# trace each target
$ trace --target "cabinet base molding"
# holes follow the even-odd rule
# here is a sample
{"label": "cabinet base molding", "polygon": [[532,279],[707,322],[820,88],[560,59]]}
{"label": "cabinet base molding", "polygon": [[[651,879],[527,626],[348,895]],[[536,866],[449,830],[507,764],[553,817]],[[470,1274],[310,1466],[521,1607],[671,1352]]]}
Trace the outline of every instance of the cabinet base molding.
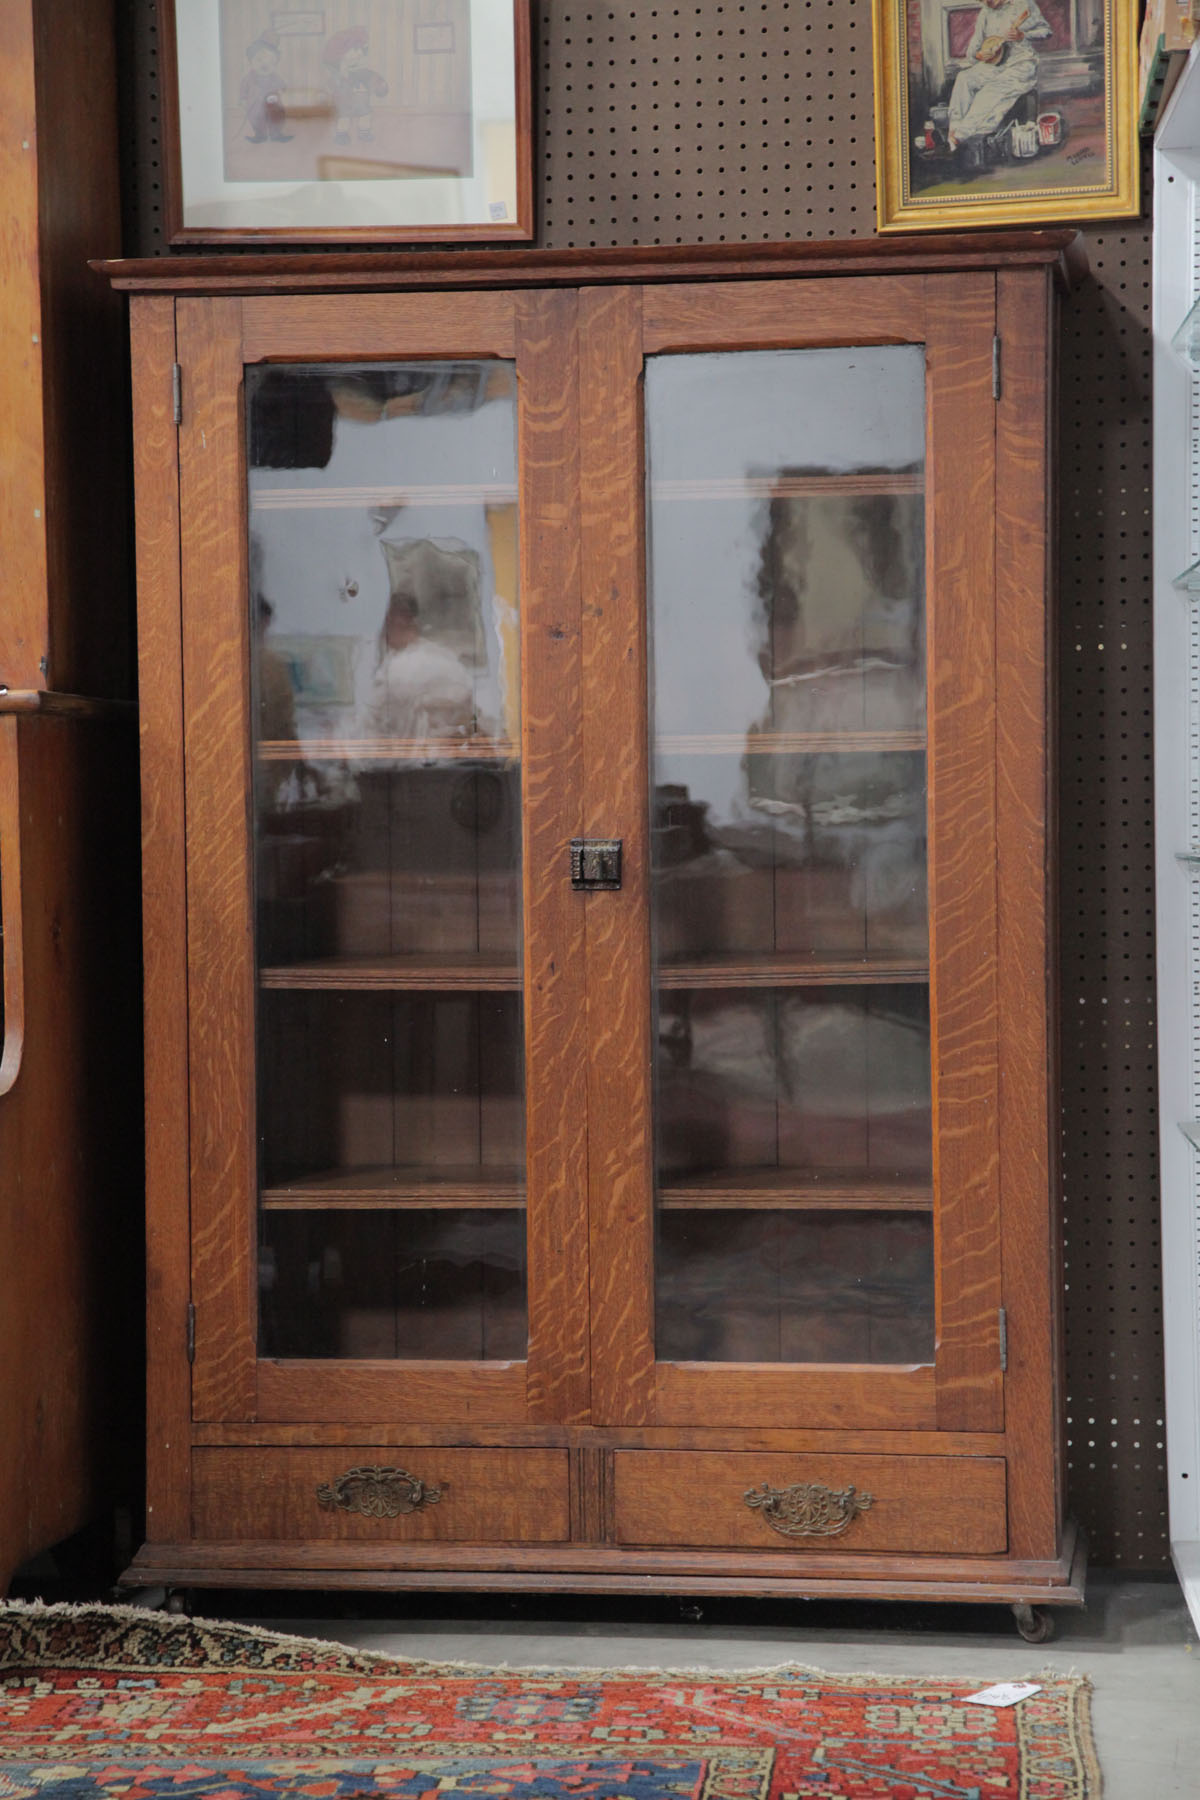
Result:
{"label": "cabinet base molding", "polygon": [[328,1544],[318,1547],[276,1542],[147,1543],[120,1579],[126,1587],[260,1588],[608,1593],[766,1597],[925,1600],[995,1604],[1083,1606],[1087,1560],[1086,1539],[1071,1521],[1067,1523],[1061,1556],[1051,1560],[901,1556],[860,1558],[804,1554],[789,1557],[638,1552],[567,1548],[536,1554],[489,1545],[417,1546],[398,1546]]}

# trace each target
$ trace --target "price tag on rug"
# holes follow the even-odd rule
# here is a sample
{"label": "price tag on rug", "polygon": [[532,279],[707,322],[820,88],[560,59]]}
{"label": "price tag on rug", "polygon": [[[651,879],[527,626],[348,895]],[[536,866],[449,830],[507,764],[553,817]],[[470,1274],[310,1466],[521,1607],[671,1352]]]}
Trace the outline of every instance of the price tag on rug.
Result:
{"label": "price tag on rug", "polygon": [[964,1697],[965,1702],[980,1705],[999,1708],[1013,1705],[1042,1690],[1040,1684],[1025,1682],[1008,1682],[993,1685],[969,1696]]}

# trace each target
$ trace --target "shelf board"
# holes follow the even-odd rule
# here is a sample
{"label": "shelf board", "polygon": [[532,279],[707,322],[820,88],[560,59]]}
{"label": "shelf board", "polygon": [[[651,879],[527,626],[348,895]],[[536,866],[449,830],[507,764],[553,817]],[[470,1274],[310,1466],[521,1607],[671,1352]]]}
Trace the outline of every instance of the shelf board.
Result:
{"label": "shelf board", "polygon": [[929,961],[888,955],[855,957],[819,956],[768,951],[660,964],[656,972],[661,990],[796,987],[840,985],[923,984],[929,981]]}
{"label": "shelf board", "polygon": [[262,740],[257,747],[259,760],[265,762],[326,761],[392,761],[422,763],[464,761],[516,763],[518,748],[509,740],[479,736],[473,737],[405,739],[395,738],[309,738],[297,740]]}
{"label": "shelf board", "polygon": [[521,971],[516,965],[500,961],[488,954],[458,953],[406,954],[328,958],[290,964],[265,966],[258,972],[261,988],[276,990],[378,990],[398,992],[440,992],[449,991],[496,992],[521,991]]}
{"label": "shelf board", "polygon": [[1200,872],[1200,849],[1176,852],[1176,861],[1190,872],[1195,873]]}
{"label": "shelf board", "polygon": [[[651,483],[652,500],[707,502],[720,499],[767,499],[922,495],[926,484],[922,470],[896,470],[752,476],[740,475],[657,480]],[[413,483],[400,487],[375,486],[277,485],[251,486],[250,511],[421,507],[510,506],[517,504],[517,488],[511,483]]]}
{"label": "shelf board", "polygon": [[724,476],[651,480],[650,491],[652,500],[678,500],[759,499],[920,495],[925,490],[924,474],[921,470],[885,471],[779,474],[762,476],[728,475]]}
{"label": "shelf board", "polygon": [[1200,1150],[1200,1121],[1187,1121],[1179,1123],[1179,1128],[1184,1136],[1194,1149]]}
{"label": "shelf board", "polygon": [[327,1210],[521,1210],[525,1203],[525,1185],[520,1171],[515,1168],[426,1166],[418,1167],[380,1167],[358,1170],[334,1170],[296,1179],[284,1185],[263,1189],[260,1198],[262,1209],[273,1211]]}
{"label": "shelf board", "polygon": [[1200,595],[1200,557],[1193,562],[1173,580],[1172,584],[1175,589],[1186,594]]}
{"label": "shelf board", "polygon": [[920,730],[864,731],[849,732],[703,733],[663,733],[655,738],[655,749],[659,755],[688,754],[785,755],[820,753],[871,753],[897,751],[923,751],[926,746],[925,732]]}
{"label": "shelf board", "polygon": [[1200,298],[1193,305],[1171,339],[1172,348],[1181,355],[1194,362],[1200,361]]}
{"label": "shelf board", "polygon": [[517,488],[511,483],[409,484],[402,488],[371,486],[334,487],[330,486],[251,486],[250,507],[252,512],[271,510],[354,509],[399,508],[408,506],[439,507],[478,505],[494,506],[516,505]]}
{"label": "shelf board", "polygon": [[932,1182],[924,1177],[883,1175],[872,1171],[841,1171],[816,1174],[776,1167],[714,1170],[700,1174],[674,1175],[660,1179],[658,1205],[665,1210],[781,1210],[921,1213],[933,1211]]}

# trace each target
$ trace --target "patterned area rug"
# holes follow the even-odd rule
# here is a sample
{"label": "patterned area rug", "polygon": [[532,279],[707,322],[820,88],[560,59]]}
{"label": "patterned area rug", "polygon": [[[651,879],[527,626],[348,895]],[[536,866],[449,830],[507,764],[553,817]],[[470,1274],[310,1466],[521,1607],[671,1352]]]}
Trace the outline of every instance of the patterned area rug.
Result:
{"label": "patterned area rug", "polygon": [[962,1703],[984,1683],[838,1676],[792,1667],[751,1674],[518,1671],[402,1662],[230,1624],[214,1624],[123,1608],[0,1605],[0,1800],[364,1800],[896,1800],[1096,1800],[1100,1789],[1090,1730],[1087,1683],[1050,1677],[1039,1694],[1006,1711]]}

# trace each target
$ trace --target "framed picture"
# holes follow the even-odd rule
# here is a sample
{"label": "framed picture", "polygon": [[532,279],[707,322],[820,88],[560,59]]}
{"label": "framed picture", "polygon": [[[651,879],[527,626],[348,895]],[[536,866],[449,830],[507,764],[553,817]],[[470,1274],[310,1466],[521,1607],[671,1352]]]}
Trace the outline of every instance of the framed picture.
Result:
{"label": "framed picture", "polygon": [[1136,75],[1135,6],[1128,0],[873,0],[878,225],[881,231],[1085,221],[1135,216],[1139,209],[1135,91]]}
{"label": "framed picture", "polygon": [[387,242],[528,239],[533,232],[529,0],[325,0],[321,6],[291,6],[287,0],[157,0],[166,139],[168,233],[171,244]]}

